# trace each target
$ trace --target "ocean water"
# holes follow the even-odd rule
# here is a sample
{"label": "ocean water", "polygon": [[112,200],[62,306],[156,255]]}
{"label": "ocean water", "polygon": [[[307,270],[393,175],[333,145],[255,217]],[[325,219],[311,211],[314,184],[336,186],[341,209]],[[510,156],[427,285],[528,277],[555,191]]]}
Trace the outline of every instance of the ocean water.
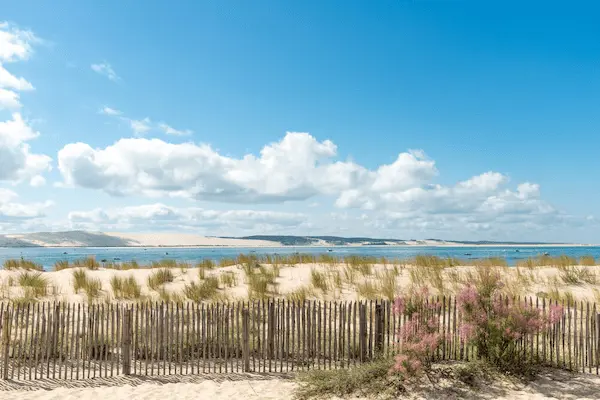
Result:
{"label": "ocean water", "polygon": [[514,265],[518,260],[547,253],[552,256],[566,255],[578,258],[584,255],[591,255],[600,261],[600,247],[496,247],[436,247],[390,246],[336,247],[291,247],[255,248],[230,247],[208,248],[55,248],[0,248],[0,265],[7,259],[17,259],[21,257],[42,264],[46,269],[50,269],[57,260],[74,260],[94,255],[98,261],[104,260],[111,261],[129,261],[134,260],[142,264],[167,258],[176,260],[194,262],[207,258],[217,260],[224,258],[232,258],[240,254],[254,253],[258,255],[292,254],[297,252],[311,254],[320,254],[327,253],[333,256],[362,255],[406,259],[420,254],[435,255],[441,257],[454,257],[462,259],[474,259],[490,257],[504,257],[510,265]]}

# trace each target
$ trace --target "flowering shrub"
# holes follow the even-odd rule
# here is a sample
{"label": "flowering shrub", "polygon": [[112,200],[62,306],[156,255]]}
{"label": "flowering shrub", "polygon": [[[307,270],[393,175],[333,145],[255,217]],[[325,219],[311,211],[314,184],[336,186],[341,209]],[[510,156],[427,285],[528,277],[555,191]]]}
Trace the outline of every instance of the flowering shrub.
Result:
{"label": "flowering shrub", "polygon": [[399,330],[401,349],[395,360],[393,370],[399,372],[406,377],[410,377],[418,375],[429,368],[434,354],[443,341],[443,337],[439,332],[439,322],[436,313],[440,305],[434,302],[428,302],[428,290],[425,287],[408,298],[398,298],[395,302],[394,309],[396,313],[408,317],[405,323]]}
{"label": "flowering shrub", "polygon": [[467,286],[460,292],[457,298],[457,304],[462,314],[462,323],[459,334],[464,341],[475,346],[479,357],[501,368],[514,368],[522,359],[518,349],[518,344],[521,339],[527,336],[548,329],[562,317],[563,309],[559,306],[551,306],[549,313],[545,315],[539,308],[530,306],[526,302],[510,301],[500,296],[501,281],[479,289],[473,286]]}

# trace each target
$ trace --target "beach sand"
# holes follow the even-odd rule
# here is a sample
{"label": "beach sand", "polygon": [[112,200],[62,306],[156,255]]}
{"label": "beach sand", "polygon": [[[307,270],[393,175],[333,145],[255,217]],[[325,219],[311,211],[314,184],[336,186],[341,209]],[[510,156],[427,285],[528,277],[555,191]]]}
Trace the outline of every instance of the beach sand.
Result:
{"label": "beach sand", "polygon": [[[175,376],[145,379],[133,377],[108,378],[89,381],[37,381],[21,383],[0,382],[0,397],[4,399],[23,400],[68,400],[103,399],[124,400],[209,399],[213,400],[230,399],[262,399],[283,400],[293,399],[296,385],[294,379],[262,376],[253,377],[222,374],[218,376]],[[402,397],[406,399],[447,399],[451,400],[466,399],[534,400],[557,399],[600,399],[600,377],[589,374],[577,374],[556,370],[549,370],[540,374],[537,379],[527,382],[505,379],[499,379],[476,388],[470,388],[459,385],[453,385],[445,381],[437,382],[435,386],[430,384],[421,384],[410,388],[409,393]],[[356,400],[369,398],[363,397],[351,397]]]}

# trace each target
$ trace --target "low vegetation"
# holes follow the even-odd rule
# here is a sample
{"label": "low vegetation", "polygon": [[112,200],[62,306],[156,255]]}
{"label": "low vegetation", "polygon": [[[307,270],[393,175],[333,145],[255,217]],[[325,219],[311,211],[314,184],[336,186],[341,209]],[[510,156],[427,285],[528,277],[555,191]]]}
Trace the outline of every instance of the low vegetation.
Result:
{"label": "low vegetation", "polygon": [[8,270],[24,270],[31,271],[29,270],[38,271],[43,271],[43,267],[39,264],[28,260],[21,259],[17,260],[18,259],[7,259],[3,264],[3,269]]}
{"label": "low vegetation", "polygon": [[117,300],[124,299],[129,300],[140,299],[142,290],[141,285],[137,281],[133,275],[126,278],[115,275],[111,278],[110,282],[114,296]]}
{"label": "low vegetation", "polygon": [[173,282],[175,278],[173,272],[169,269],[165,268],[161,268],[154,272],[148,277],[147,284],[150,289],[157,291],[165,284],[168,283]]}

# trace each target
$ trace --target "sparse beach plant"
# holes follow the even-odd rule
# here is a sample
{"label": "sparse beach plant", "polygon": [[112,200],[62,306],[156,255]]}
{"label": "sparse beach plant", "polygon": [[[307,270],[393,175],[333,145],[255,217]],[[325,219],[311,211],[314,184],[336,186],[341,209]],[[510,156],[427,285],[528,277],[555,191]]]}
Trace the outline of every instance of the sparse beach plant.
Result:
{"label": "sparse beach plant", "polygon": [[89,278],[89,276],[86,280],[84,290],[86,294],[87,299],[90,304],[100,297],[102,289],[102,281],[98,278]]}
{"label": "sparse beach plant", "polygon": [[163,285],[174,281],[174,276],[171,270],[166,268],[161,268],[152,273],[148,278],[147,283],[149,288],[153,290],[157,290]]}
{"label": "sparse beach plant", "polygon": [[79,293],[79,291],[85,288],[88,277],[86,271],[83,269],[77,269],[73,271],[73,285],[74,291],[75,293]]}
{"label": "sparse beach plant", "polygon": [[35,298],[42,297],[46,296],[48,292],[48,281],[40,272],[34,273],[26,271],[19,274],[18,278],[18,282],[20,286],[24,289],[25,297],[31,297]]}
{"label": "sparse beach plant", "polygon": [[184,293],[187,298],[195,302],[200,303],[200,302],[212,299],[217,295],[219,287],[219,283],[218,278],[210,276],[204,281],[199,283],[191,282],[190,284],[186,284],[184,289]]}
{"label": "sparse beach plant", "polygon": [[315,296],[313,288],[309,286],[302,286],[286,294],[286,298],[287,300],[299,303],[303,303],[307,300]]}
{"label": "sparse beach plant", "polygon": [[323,273],[314,268],[312,269],[311,270],[311,283],[314,288],[323,292],[324,293],[329,289],[326,275]]}
{"label": "sparse beach plant", "polygon": [[54,271],[59,271],[64,270],[70,268],[70,265],[68,260],[58,260],[54,265]]}
{"label": "sparse beach plant", "polygon": [[43,267],[39,264],[32,261],[27,260],[23,259],[18,260],[16,259],[9,259],[4,261],[3,265],[3,269],[8,270],[20,270],[18,269],[30,271],[38,271],[43,272]]}
{"label": "sparse beach plant", "polygon": [[580,257],[579,261],[579,265],[586,266],[594,266],[596,265],[596,261],[594,257],[587,255],[589,256],[584,256]]}
{"label": "sparse beach plant", "polygon": [[238,286],[237,285],[237,277],[235,273],[230,271],[226,272],[223,272],[220,276],[220,280],[223,286],[230,287]]}
{"label": "sparse beach plant", "polygon": [[356,290],[357,294],[360,298],[369,299],[376,299],[378,296],[377,288],[373,282],[367,279],[366,281],[358,283],[356,286]]}

